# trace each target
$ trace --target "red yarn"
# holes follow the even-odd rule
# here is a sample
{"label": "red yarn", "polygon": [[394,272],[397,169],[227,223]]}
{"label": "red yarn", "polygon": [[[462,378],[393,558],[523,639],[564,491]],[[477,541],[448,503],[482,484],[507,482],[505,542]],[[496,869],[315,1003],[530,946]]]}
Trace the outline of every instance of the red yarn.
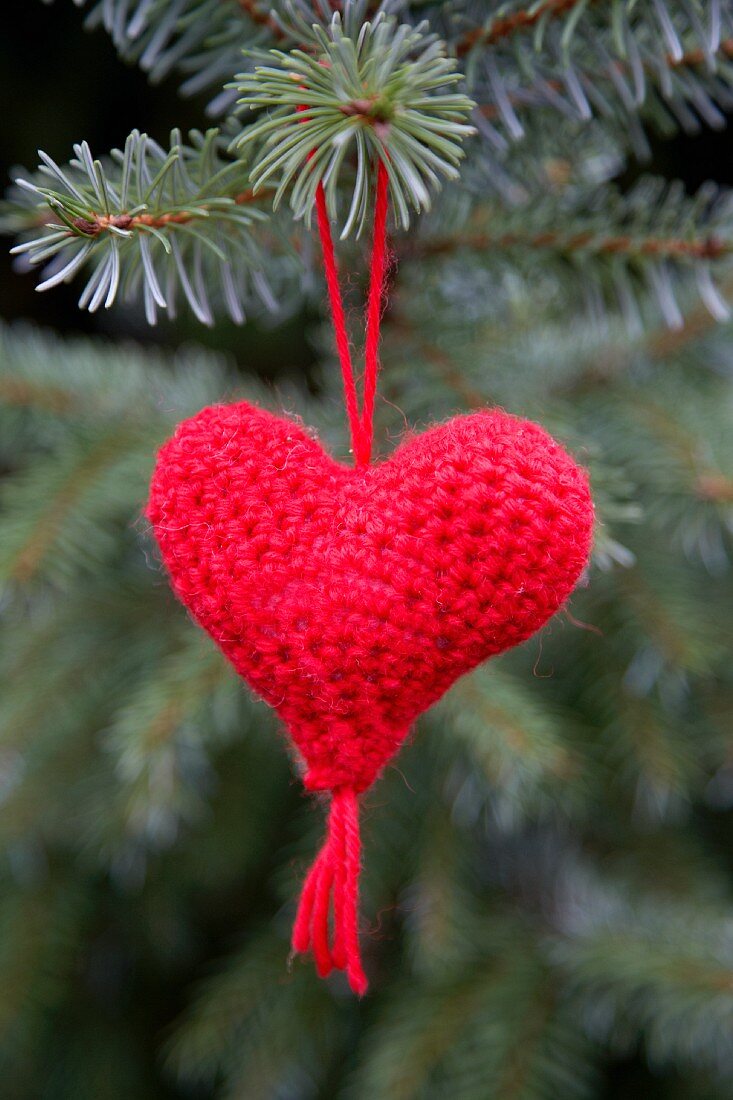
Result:
{"label": "red yarn", "polygon": [[350,346],[323,183],[319,183],[316,192],[317,218],[332,318],[344,387],[345,400],[356,464],[365,466],[370,462],[373,437],[373,412],[379,366],[378,353],[380,334],[382,303],[387,267],[386,227],[388,206],[388,174],[385,166],[380,158],[378,165],[374,220],[373,243],[367,311],[363,408],[360,415]]}
{"label": "red yarn", "polygon": [[387,269],[387,252],[386,229],[388,202],[388,173],[381,159],[378,165],[374,220],[373,251],[371,263],[371,276],[367,312],[363,407],[361,429],[366,462],[370,462],[373,438],[373,414],[379,363],[378,354],[382,308]]}
{"label": "red yarn", "polygon": [[[299,424],[244,403],[211,407],[181,424],[159,453],[147,512],[177,595],[251,685],[282,716],[304,763],[306,788],[332,792],[327,840],[305,883],[293,933],[294,950],[313,948],[319,972],[345,966],[353,989],[363,993],[366,983],[359,959],[356,896],[360,857],[356,795],[372,783],[405,739],[414,720],[464,672],[532,635],[562,605],[587,562],[594,514],[586,475],[540,427],[495,410],[459,417],[405,441],[386,462],[353,468],[336,461]],[[333,939],[329,941],[329,910],[333,918]]]}
{"label": "red yarn", "polygon": [[[327,829],[327,838],[306,879],[293,928],[292,947],[295,952],[304,952],[312,947],[319,977],[327,977],[333,968],[345,969],[351,987],[359,996],[366,992],[368,982],[362,968],[358,940],[358,880],[360,865],[360,842],[356,793],[350,788],[334,790]],[[329,944],[329,910],[333,904],[333,942]]]}
{"label": "red yarn", "polygon": [[[333,802],[328,840],[303,889],[304,906],[297,919],[293,937],[293,950],[305,951],[311,943],[319,975],[326,976],[333,966],[346,969],[352,989],[361,995],[367,987],[359,955],[357,929],[359,855],[358,813],[354,793],[344,788],[338,798],[344,800],[351,794],[348,817],[343,811],[342,802]],[[367,305],[363,407],[359,414],[356,384],[323,182],[319,182],[316,191],[317,218],[332,318],[344,387],[345,402],[356,465],[365,466],[370,463],[373,440],[373,418],[378,370],[382,303],[387,271],[387,249],[388,173],[381,158],[378,162],[370,282]],[[332,889],[334,905],[334,944],[331,952],[328,945],[328,915]]]}
{"label": "red yarn", "polygon": [[347,328],[340,288],[337,263],[331,233],[323,184],[319,183],[316,192],[317,217],[324,262],[324,268],[335,335],[343,382],[345,404],[350,427],[352,442],[357,463],[362,463],[361,438],[361,424],[356,387]]}

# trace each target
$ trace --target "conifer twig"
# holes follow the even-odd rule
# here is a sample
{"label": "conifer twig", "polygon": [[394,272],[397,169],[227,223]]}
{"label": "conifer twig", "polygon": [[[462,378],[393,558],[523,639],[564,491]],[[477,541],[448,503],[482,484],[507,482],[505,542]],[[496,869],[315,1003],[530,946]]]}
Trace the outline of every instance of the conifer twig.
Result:
{"label": "conifer twig", "polygon": [[347,154],[357,161],[342,237],[363,229],[369,212],[372,165],[380,160],[388,173],[391,204],[398,222],[407,228],[411,210],[429,210],[432,191],[438,188],[441,178],[455,181],[464,152],[461,142],[476,131],[467,121],[473,102],[451,88],[463,78],[440,38],[379,14],[356,37],[348,35],[349,25],[336,14],[327,28],[313,25],[313,50],[271,51],[267,64],[237,76],[242,105],[269,113],[245,129],[235,144],[240,152],[258,151],[250,176],[256,192],[266,183],[276,188],[273,203],[276,209],[287,193],[295,218],[311,219],[319,186],[324,185],[332,214],[336,211],[338,188],[346,174]]}
{"label": "conifer twig", "polygon": [[42,152],[42,165],[33,179],[18,179],[18,196],[24,206],[17,209],[15,217],[31,231],[38,223],[39,209],[44,215],[42,234],[21,242],[12,251],[32,264],[47,264],[39,289],[47,289],[72,278],[81,267],[93,267],[80,301],[80,307],[92,310],[113,305],[121,288],[128,298],[141,291],[148,320],[154,322],[158,309],[174,310],[176,288],[180,286],[191,309],[202,323],[213,324],[210,289],[218,286],[231,318],[241,323],[251,292],[275,310],[274,297],[263,272],[265,265],[252,231],[254,225],[268,219],[249,183],[248,168],[226,153],[227,141],[214,128],[203,135],[193,130],[188,143],[174,130],[168,151],[137,130],[130,134],[123,149],[95,161],[86,142],[75,146],[75,158],[63,169]]}
{"label": "conifer twig", "polygon": [[[207,218],[213,208],[204,203],[194,209],[169,212],[130,214],[125,213],[113,214],[94,213],[86,217],[73,218],[69,231],[70,236],[74,229],[85,236],[96,237],[106,231],[114,230],[133,231],[137,229],[164,229],[168,226],[183,225],[195,220]],[[255,193],[251,188],[230,197],[235,206],[246,205],[267,199],[268,192]]]}
{"label": "conifer twig", "polygon": [[459,234],[449,238],[418,240],[401,244],[401,253],[409,257],[442,255],[465,249],[482,252],[504,249],[523,248],[564,252],[588,251],[598,254],[624,254],[628,256],[647,256],[661,259],[682,258],[714,260],[733,253],[733,243],[711,236],[699,239],[691,239],[623,234],[606,236],[587,231],[567,235],[559,231],[548,230],[538,233],[507,232],[494,235],[485,233]]}

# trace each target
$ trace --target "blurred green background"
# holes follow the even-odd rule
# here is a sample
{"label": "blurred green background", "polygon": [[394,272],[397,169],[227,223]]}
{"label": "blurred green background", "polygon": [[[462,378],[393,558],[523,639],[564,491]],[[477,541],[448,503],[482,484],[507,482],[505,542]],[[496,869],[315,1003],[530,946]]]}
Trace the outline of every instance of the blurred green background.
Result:
{"label": "blurred green background", "polygon": [[[7,861],[0,887],[0,1096],[9,1100],[76,1100],[351,1097],[540,1100],[718,1100],[733,1095],[727,1049],[716,1063],[719,1036],[733,1035],[730,910],[733,826],[724,735],[701,735],[692,752],[703,695],[719,728],[729,728],[729,695],[714,685],[729,614],[727,581],[686,560],[678,571],[695,575],[668,622],[636,580],[642,569],[605,575],[573,605],[580,619],[603,624],[604,643],[562,621],[547,640],[513,656],[485,689],[498,711],[477,716],[460,694],[435,715],[369,800],[365,894],[376,995],[358,1006],[339,985],[322,987],[303,966],[290,975],[285,965],[292,901],[323,820],[301,795],[265,709],[252,705],[143,559],[137,514],[154,449],[176,419],[244,384],[255,398],[261,381],[274,382],[306,416],[324,388],[337,410],[323,364],[321,318],[313,302],[275,328],[263,322],[203,329],[188,315],[150,329],[133,309],[80,313],[77,284],[36,295],[33,275],[15,275],[5,248],[0,256],[0,315],[70,336],[102,336],[112,344],[0,343],[6,372],[20,377],[28,362],[59,406],[10,410],[1,467],[14,486],[0,528],[12,548],[26,518],[13,519],[17,454],[48,457],[35,488],[79,446],[110,436],[118,417],[136,433],[131,451],[100,487],[110,498],[107,530],[64,528],[36,589],[13,594],[3,606],[8,690],[0,773]],[[82,137],[100,152],[120,144],[136,125],[162,141],[172,126],[202,126],[206,99],[181,101],[172,79],[153,89],[139,70],[120,63],[104,31],[87,34],[71,1],[5,0],[0,45],[0,168],[34,167],[39,146],[63,163]],[[585,380],[557,388],[577,418],[575,439],[628,436],[634,456],[622,469],[644,489],[651,516],[664,488],[685,484],[678,449],[647,451],[629,412],[638,398],[595,379],[589,353]],[[630,905],[621,918],[601,889],[585,907],[617,929],[584,955],[571,956],[574,927],[557,934],[541,907],[554,896],[556,855],[572,878],[577,845],[614,877],[673,899],[667,924],[652,907]],[[671,343],[669,372],[644,364],[636,377],[645,396],[668,390],[670,406],[687,411],[686,393],[701,395],[696,438],[716,445],[714,382],[732,337],[717,333],[680,364]],[[645,622],[654,641],[671,639],[666,698],[693,683],[668,742],[655,697],[640,717],[603,711],[624,696],[629,653],[646,653]],[[708,132],[654,143],[653,171],[695,189],[705,180],[733,183],[730,135]],[[421,1079],[413,1067],[438,1062],[443,1033],[470,1059],[485,1046],[505,1069],[501,1093],[445,1060]],[[654,525],[629,540],[654,581],[680,564]],[[478,780],[481,720],[507,738],[498,764],[486,749],[486,791]],[[130,340],[179,354],[140,363],[137,352],[118,348]],[[441,735],[462,725],[476,753],[448,750]],[[464,985],[488,960],[497,963],[490,982]],[[571,773],[589,743],[591,780]],[[704,899],[720,923],[693,925]],[[521,1073],[526,1061],[538,1075],[552,1062],[546,1086]],[[573,884],[578,910],[584,910],[584,871]],[[513,1048],[491,1029],[499,1020],[512,1032]],[[446,963],[437,976],[421,961],[432,954]],[[412,362],[397,333],[394,360]],[[628,487],[624,483],[600,489],[623,500]],[[76,409],[67,440],[63,402]],[[528,735],[527,770],[515,743]],[[724,778],[711,790],[707,776],[720,766]],[[196,348],[228,352],[225,364]],[[570,978],[558,993],[555,967]],[[594,408],[609,399],[608,419]]]}

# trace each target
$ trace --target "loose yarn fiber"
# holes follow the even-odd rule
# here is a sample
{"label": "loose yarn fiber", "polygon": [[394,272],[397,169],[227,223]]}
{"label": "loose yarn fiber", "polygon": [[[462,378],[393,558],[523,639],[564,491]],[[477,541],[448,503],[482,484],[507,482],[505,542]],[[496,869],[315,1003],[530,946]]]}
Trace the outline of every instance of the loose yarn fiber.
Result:
{"label": "loose yarn fiber", "polygon": [[[586,474],[542,428],[494,409],[462,416],[407,439],[382,463],[352,467],[336,462],[300,424],[244,403],[209,407],[180,425],[158,454],[147,512],[176,594],[255,691],[279,712],[297,748],[308,790],[332,792],[328,838],[304,885],[293,937],[295,951],[313,949],[320,974],[342,966],[357,993],[366,990],[357,939],[357,884],[360,858],[356,796],[370,786],[401,745],[417,717],[472,667],[528,638],[563,604],[586,565],[591,545],[593,510]],[[329,941],[329,911],[333,909],[333,937]]]}

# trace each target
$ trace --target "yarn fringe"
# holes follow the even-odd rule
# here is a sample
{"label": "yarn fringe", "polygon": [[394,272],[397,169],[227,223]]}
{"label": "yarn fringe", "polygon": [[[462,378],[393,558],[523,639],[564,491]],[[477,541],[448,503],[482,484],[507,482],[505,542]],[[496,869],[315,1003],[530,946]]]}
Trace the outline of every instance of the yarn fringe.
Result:
{"label": "yarn fringe", "polygon": [[[326,839],[304,882],[292,933],[292,948],[297,954],[312,950],[318,975],[325,978],[335,969],[345,970],[351,989],[360,997],[367,991],[368,983],[362,967],[358,936],[358,896],[361,849],[357,796],[352,788],[344,787],[333,791],[327,826]],[[332,936],[328,925],[332,915]]]}

